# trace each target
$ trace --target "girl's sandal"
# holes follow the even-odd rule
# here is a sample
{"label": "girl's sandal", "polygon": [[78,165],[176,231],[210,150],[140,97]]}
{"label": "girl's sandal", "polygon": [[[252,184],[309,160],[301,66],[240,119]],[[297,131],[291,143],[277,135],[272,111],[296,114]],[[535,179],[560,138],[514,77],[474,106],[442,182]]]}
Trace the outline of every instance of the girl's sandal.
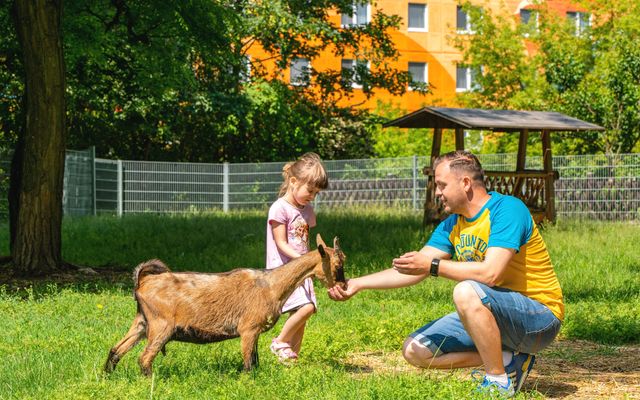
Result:
{"label": "girl's sandal", "polygon": [[275,339],[273,339],[271,344],[270,349],[273,354],[277,356],[280,361],[284,362],[297,360],[298,356],[291,348],[289,344],[279,342]]}

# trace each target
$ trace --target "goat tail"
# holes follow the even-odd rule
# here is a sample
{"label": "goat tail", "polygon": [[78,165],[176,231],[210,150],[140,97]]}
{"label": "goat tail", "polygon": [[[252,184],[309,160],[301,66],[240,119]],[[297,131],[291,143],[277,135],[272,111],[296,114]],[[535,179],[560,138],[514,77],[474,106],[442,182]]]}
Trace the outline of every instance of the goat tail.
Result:
{"label": "goat tail", "polygon": [[161,274],[163,273],[170,272],[170,269],[160,260],[156,259],[152,259],[142,263],[138,265],[135,269],[133,273],[134,287],[134,296],[135,298],[135,293],[139,286],[140,279],[147,275]]}

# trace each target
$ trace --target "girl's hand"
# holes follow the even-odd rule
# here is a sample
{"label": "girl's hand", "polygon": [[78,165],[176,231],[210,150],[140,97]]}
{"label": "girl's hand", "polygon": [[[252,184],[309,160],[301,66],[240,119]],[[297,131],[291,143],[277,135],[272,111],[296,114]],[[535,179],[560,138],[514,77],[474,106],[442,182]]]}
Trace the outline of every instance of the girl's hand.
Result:
{"label": "girl's hand", "polygon": [[288,242],[286,228],[285,224],[273,221],[271,223],[273,234],[274,241],[277,247],[279,252],[292,259],[300,257],[300,253],[299,255]]}
{"label": "girl's hand", "polygon": [[328,296],[332,299],[336,301],[346,301],[358,292],[357,288],[355,284],[355,281],[348,279],[344,285],[339,283],[332,287],[328,289]]}

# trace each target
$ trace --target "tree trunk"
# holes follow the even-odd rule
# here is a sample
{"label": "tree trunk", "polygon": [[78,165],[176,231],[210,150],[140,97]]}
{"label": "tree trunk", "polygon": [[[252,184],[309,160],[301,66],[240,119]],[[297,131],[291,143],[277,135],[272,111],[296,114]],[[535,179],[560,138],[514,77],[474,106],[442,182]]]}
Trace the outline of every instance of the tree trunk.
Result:
{"label": "tree trunk", "polygon": [[15,0],[13,16],[21,48],[25,74],[25,93],[23,99],[25,106],[25,120],[12,163],[11,186],[10,190],[11,252],[14,274],[28,276],[47,274],[63,267],[61,252],[62,198],[66,139],[65,112],[65,83],[61,31],[62,0]]}

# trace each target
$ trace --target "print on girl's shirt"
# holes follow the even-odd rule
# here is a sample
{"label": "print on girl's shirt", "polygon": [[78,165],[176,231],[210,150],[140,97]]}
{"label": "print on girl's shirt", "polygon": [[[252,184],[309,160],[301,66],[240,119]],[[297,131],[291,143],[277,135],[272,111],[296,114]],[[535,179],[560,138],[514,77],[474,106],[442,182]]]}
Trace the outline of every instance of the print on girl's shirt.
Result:
{"label": "print on girl's shirt", "polygon": [[308,241],[309,237],[309,226],[302,217],[298,215],[290,225],[291,229],[289,232],[289,242],[292,243],[303,245],[308,249],[309,245]]}

